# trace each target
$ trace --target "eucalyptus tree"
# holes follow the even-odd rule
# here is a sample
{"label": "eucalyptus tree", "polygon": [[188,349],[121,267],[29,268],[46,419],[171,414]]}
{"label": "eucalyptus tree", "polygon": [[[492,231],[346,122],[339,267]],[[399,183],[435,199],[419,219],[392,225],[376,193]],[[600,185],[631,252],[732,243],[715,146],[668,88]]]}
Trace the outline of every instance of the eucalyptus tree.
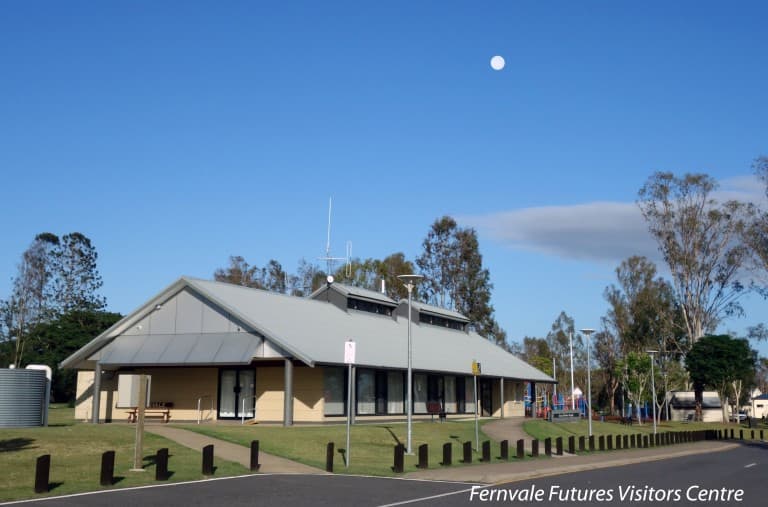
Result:
{"label": "eucalyptus tree", "polygon": [[422,244],[423,252],[415,261],[425,280],[419,285],[420,295],[427,302],[445,308],[456,310],[469,318],[478,333],[501,345],[505,344],[506,334],[500,327],[493,316],[494,310],[490,302],[492,286],[489,271],[483,267],[477,234],[473,228],[460,228],[454,219],[448,216],[444,216],[434,222]]}
{"label": "eucalyptus tree", "polygon": [[749,250],[741,239],[749,220],[750,207],[738,201],[717,202],[711,195],[717,188],[716,180],[704,174],[686,174],[680,178],[669,172],[658,172],[653,174],[639,192],[638,205],[671,273],[673,286],[682,312],[688,342],[691,346],[704,334],[712,331],[725,316],[744,313],[738,301],[745,287],[739,280],[740,269],[747,263]]}

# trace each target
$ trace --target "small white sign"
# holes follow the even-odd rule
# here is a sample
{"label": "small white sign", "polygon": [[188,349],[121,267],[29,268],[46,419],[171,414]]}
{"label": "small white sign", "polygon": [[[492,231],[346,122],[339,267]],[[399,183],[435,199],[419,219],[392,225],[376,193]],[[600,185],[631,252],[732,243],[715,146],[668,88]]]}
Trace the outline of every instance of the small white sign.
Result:
{"label": "small white sign", "polygon": [[355,341],[349,340],[345,342],[344,355],[344,364],[355,364]]}

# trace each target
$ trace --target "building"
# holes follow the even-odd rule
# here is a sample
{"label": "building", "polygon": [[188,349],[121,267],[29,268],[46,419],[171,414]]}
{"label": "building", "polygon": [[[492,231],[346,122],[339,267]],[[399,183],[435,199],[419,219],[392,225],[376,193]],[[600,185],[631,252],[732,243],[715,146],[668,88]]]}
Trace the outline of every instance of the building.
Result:
{"label": "building", "polygon": [[751,398],[750,405],[748,413],[750,417],[757,418],[763,418],[768,417],[768,394],[760,394],[757,390],[757,394]]}
{"label": "building", "polygon": [[[408,301],[397,302],[380,293],[333,283],[319,289],[306,299],[223,283],[182,277],[62,362],[61,367],[78,369],[76,418],[95,421],[127,418],[127,411],[136,404],[136,373],[151,375],[150,402],[168,407],[171,420],[253,419],[264,422],[324,422],[341,420],[346,416],[348,368],[344,363],[344,343],[351,338],[355,342],[356,358],[353,372],[354,416],[358,419],[404,418],[408,341]],[[553,379],[470,330],[469,320],[461,314],[413,301],[412,314],[413,415],[428,417],[436,404],[451,418],[479,412],[483,416],[524,416],[525,383],[553,383]],[[472,360],[481,363],[481,374],[477,377],[478,405],[475,400]]]}
{"label": "building", "polygon": [[[670,410],[670,419],[673,421],[685,421],[691,413],[695,418],[696,404],[694,391],[671,391],[667,394]],[[723,413],[720,399],[716,391],[704,391],[702,394],[702,422],[723,422]]]}

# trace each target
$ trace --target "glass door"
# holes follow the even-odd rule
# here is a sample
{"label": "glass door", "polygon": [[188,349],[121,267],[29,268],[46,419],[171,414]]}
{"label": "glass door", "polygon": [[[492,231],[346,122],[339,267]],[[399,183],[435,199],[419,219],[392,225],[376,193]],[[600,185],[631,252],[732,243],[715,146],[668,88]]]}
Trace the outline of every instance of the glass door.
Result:
{"label": "glass door", "polygon": [[223,419],[235,419],[243,417],[250,418],[254,417],[255,402],[254,398],[255,390],[255,373],[253,369],[220,369],[219,394],[219,403],[218,418]]}

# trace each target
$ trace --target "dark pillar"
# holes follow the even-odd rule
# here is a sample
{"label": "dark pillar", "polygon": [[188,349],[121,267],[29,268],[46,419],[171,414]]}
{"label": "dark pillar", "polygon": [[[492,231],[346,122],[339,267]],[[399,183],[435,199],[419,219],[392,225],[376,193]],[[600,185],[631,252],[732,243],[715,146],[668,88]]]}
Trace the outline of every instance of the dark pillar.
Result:
{"label": "dark pillar", "polygon": [[202,463],[202,474],[206,476],[213,475],[214,471],[213,461],[214,457],[214,444],[209,444],[203,448]]}
{"label": "dark pillar", "polygon": [[[334,458],[335,452],[334,453],[335,444],[332,442],[328,442],[326,449],[326,472],[333,473],[334,462]],[[397,447],[396,445],[395,454],[395,468],[397,465]],[[396,472],[399,470],[393,470]]]}
{"label": "dark pillar", "polygon": [[532,457],[538,457],[539,453],[539,440],[537,439],[533,439],[532,442],[532,454],[531,452]]}
{"label": "dark pillar", "polygon": [[465,463],[471,463],[472,461],[472,443],[471,441],[467,441],[463,443],[463,457],[462,462]]}
{"label": "dark pillar", "polygon": [[284,383],[285,387],[284,394],[284,426],[293,426],[293,365],[291,357],[284,360]]}
{"label": "dark pillar", "polygon": [[589,451],[592,452],[595,450],[595,439],[594,435],[590,435],[588,438]]}
{"label": "dark pillar", "polygon": [[114,481],[114,469],[115,451],[111,450],[112,451],[107,451],[102,454],[100,477],[100,485],[105,486],[111,486]]}
{"label": "dark pillar", "polygon": [[606,442],[607,450],[613,450],[613,436],[611,435],[607,435]]}
{"label": "dark pillar", "polygon": [[550,437],[547,437],[544,441],[545,456],[551,456],[552,454],[552,442]]}
{"label": "dark pillar", "polygon": [[586,448],[585,443],[585,438],[582,434],[582,436],[579,436],[578,444],[578,448],[579,452],[584,452]]}
{"label": "dark pillar", "polygon": [[164,481],[168,479],[168,462],[169,452],[168,448],[162,448],[157,451],[155,459],[155,481]]}
{"label": "dark pillar", "polygon": [[557,437],[555,443],[556,441],[556,455],[561,456],[563,455],[563,442],[562,437]]}
{"label": "dark pillar", "polygon": [[500,444],[500,456],[502,460],[508,460],[509,458],[508,440],[502,440]]}
{"label": "dark pillar", "polygon": [[452,463],[452,445],[450,442],[443,445],[443,460],[441,464],[443,466],[450,466]]}
{"label": "dark pillar", "polygon": [[403,444],[397,444],[394,448],[394,456],[393,471],[396,473],[403,473],[404,469],[404,460],[405,448]]}
{"label": "dark pillar", "polygon": [[418,461],[417,468],[428,469],[428,444],[423,444],[418,447]]}
{"label": "dark pillar", "polygon": [[260,444],[259,440],[254,440],[251,442],[250,461],[250,471],[258,471],[260,467],[259,458],[259,448]]}
{"label": "dark pillar", "polygon": [[622,443],[622,448],[624,449],[628,449],[629,447],[629,435],[624,434],[622,438],[623,442]]}
{"label": "dark pillar", "polygon": [[51,455],[43,455],[38,457],[36,461],[34,492],[36,493],[44,493],[49,491],[50,464],[51,460]]}
{"label": "dark pillar", "polygon": [[568,437],[568,453],[571,454],[575,454],[575,436],[572,435]]}
{"label": "dark pillar", "polygon": [[524,439],[519,439],[517,442],[516,447],[516,451],[517,449],[516,455],[518,459],[523,459],[524,457]]}
{"label": "dark pillar", "polygon": [[599,435],[598,441],[599,443],[599,449],[600,451],[604,451],[605,449],[605,436],[603,435]]}

